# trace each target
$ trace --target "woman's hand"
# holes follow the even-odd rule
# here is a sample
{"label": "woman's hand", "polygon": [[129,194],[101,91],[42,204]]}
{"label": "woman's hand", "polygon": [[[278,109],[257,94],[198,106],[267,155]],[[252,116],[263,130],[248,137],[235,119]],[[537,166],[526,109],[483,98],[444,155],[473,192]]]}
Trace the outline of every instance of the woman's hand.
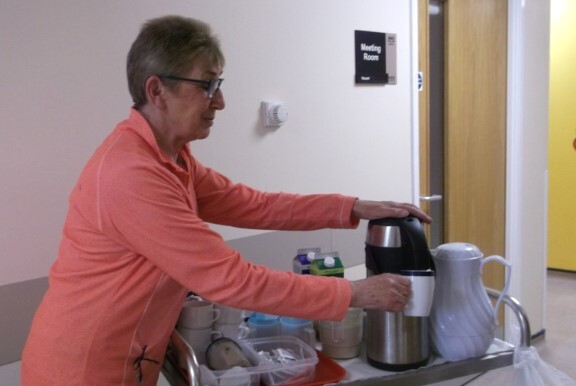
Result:
{"label": "woman's hand", "polygon": [[419,208],[412,204],[406,203],[400,203],[389,201],[371,201],[358,199],[354,204],[352,210],[352,215],[359,219],[367,219],[367,220],[391,217],[399,218],[406,217],[410,215],[418,218],[425,223],[431,223],[432,219],[424,212]]}
{"label": "woman's hand", "polygon": [[374,275],[362,280],[354,281],[350,281],[352,292],[352,296],[350,306],[355,307],[371,309],[379,309],[390,312],[402,312],[408,301],[411,291],[411,281],[400,275],[385,273],[386,274]]}

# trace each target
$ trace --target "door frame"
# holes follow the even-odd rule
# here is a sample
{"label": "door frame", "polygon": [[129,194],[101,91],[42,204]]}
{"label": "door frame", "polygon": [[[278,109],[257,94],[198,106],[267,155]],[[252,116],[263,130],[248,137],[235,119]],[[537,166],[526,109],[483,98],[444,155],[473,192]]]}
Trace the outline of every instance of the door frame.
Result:
{"label": "door frame", "polygon": [[[524,0],[508,0],[508,19],[507,90],[506,177],[506,198],[505,257],[513,265],[515,272],[522,272],[521,244],[522,238],[520,233],[522,217],[522,176],[524,169],[521,154],[523,143],[522,129],[523,125],[524,98],[523,98],[525,74],[524,55],[523,44],[525,31],[524,20]],[[417,75],[419,71],[418,54],[418,6],[419,0],[411,0],[411,31],[412,35],[411,66],[412,146],[412,203],[420,207],[421,186],[420,181],[420,135],[419,96]],[[509,340],[517,336],[518,322],[515,316],[506,308],[505,315],[505,338]],[[513,297],[521,293],[522,283],[522,275],[512,275],[509,292]]]}
{"label": "door frame", "polygon": [[[524,20],[524,0],[508,0],[508,31],[507,110],[506,199],[506,226],[505,245],[506,257],[514,268],[515,272],[522,272],[522,237],[521,233],[522,209],[524,207],[522,189],[522,176],[524,172],[524,164],[521,153],[523,146],[523,138],[522,131],[524,118],[524,89],[523,85],[526,78],[525,74],[524,51],[523,44],[525,31]],[[506,337],[512,337],[516,335],[518,330],[518,322],[514,315],[507,310],[505,315],[506,321]],[[510,284],[510,294],[520,294],[522,285],[522,275],[513,275]]]}

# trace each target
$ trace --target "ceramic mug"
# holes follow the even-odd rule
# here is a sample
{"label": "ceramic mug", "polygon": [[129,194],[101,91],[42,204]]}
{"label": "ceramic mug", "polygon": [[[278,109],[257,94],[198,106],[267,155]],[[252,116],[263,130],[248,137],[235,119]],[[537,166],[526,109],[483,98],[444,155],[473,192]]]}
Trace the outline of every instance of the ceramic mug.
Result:
{"label": "ceramic mug", "polygon": [[242,324],[222,324],[218,323],[214,325],[213,330],[220,332],[222,337],[233,339],[243,339],[249,337],[250,329],[246,325]]}
{"label": "ceramic mug", "polygon": [[187,299],[184,303],[178,322],[178,326],[189,329],[202,329],[211,328],[216,320],[218,320],[220,314],[220,310],[216,309],[214,303],[208,301],[196,299]]}
{"label": "ceramic mug", "polygon": [[226,306],[216,303],[215,307],[218,311],[219,315],[216,323],[226,325],[238,324],[242,323],[247,315],[244,310]]}
{"label": "ceramic mug", "polygon": [[431,270],[404,270],[400,273],[411,280],[411,294],[403,312],[404,316],[421,317],[427,317],[430,313],[433,301],[435,281],[435,272]]}

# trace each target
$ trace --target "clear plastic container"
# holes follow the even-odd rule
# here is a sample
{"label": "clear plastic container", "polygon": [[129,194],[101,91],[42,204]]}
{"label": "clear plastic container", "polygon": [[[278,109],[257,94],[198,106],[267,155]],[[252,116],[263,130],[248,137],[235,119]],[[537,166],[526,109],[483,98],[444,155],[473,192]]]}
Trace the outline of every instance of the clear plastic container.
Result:
{"label": "clear plastic container", "polygon": [[[246,368],[242,368],[244,376],[238,378],[238,370],[212,371],[215,377],[220,385],[251,386],[259,386],[261,383],[268,386],[297,385],[308,383],[314,379],[316,365],[319,361],[316,351],[300,339],[289,336],[277,336],[265,338],[246,339],[239,342],[246,357],[255,366]],[[276,357],[279,350],[291,359],[283,363],[278,363],[266,357]]]}
{"label": "clear plastic container", "polygon": [[249,346],[244,343],[248,340],[239,342],[243,353],[245,356],[253,366],[244,368],[235,367],[227,370],[211,371],[215,379],[215,384],[222,386],[260,386],[260,378],[262,371],[259,366],[260,360],[258,354]]}
{"label": "clear plastic container", "polygon": [[256,353],[270,353],[279,349],[288,351],[294,356],[294,360],[286,363],[275,363],[265,360],[260,354],[260,367],[263,371],[261,375],[261,379],[264,384],[269,386],[286,385],[297,385],[309,382],[314,379],[315,371],[315,367],[318,362],[318,358],[315,350],[310,347],[300,339],[288,336],[281,336],[273,338],[260,338],[245,341]]}
{"label": "clear plastic container", "polygon": [[361,345],[363,337],[363,324],[364,312],[362,308],[349,308],[347,314],[343,320],[339,321],[319,321],[319,334],[322,345],[322,352],[333,359],[344,359],[356,357],[360,354]]}
{"label": "clear plastic container", "polygon": [[293,336],[307,343],[310,347],[314,348],[316,344],[316,332],[314,328],[314,321],[310,320],[303,319],[290,317],[280,317],[281,331],[281,335],[286,336]]}

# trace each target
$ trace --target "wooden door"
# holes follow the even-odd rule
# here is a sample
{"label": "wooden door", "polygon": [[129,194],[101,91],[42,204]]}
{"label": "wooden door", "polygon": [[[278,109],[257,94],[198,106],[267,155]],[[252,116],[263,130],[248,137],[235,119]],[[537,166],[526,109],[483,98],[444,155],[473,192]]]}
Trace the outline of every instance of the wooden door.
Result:
{"label": "wooden door", "polygon": [[[506,129],[507,15],[507,2],[500,0],[448,0],[444,3],[445,19],[444,130],[444,242],[468,242],[476,245],[487,255],[496,254],[504,256],[505,246]],[[503,281],[503,268],[499,265],[490,263],[484,267],[484,282],[486,286],[501,290]],[[427,174],[429,155],[424,148],[421,152],[421,179],[429,178]],[[428,139],[428,130],[424,116],[421,120],[421,144],[426,148]],[[420,114],[428,115],[429,101],[421,106]],[[422,48],[420,55],[426,55],[428,45],[424,40]],[[419,5],[428,11],[428,0],[421,0]],[[427,26],[425,19],[419,27],[426,30]],[[429,181],[421,181],[421,185],[425,190]],[[421,190],[422,195],[430,195],[435,193]],[[419,70],[425,71],[426,65]]]}
{"label": "wooden door", "polygon": [[[430,147],[429,130],[429,89],[428,85],[429,81],[429,9],[428,0],[419,0],[418,7],[418,18],[419,22],[418,35],[419,56],[418,61],[419,71],[422,75],[423,79],[423,86],[419,94],[419,177],[420,191],[428,195],[430,194],[429,165],[429,160],[430,156],[429,151]],[[428,201],[421,201],[420,206],[425,212],[430,213],[430,206]],[[426,230],[428,234],[428,226]]]}

